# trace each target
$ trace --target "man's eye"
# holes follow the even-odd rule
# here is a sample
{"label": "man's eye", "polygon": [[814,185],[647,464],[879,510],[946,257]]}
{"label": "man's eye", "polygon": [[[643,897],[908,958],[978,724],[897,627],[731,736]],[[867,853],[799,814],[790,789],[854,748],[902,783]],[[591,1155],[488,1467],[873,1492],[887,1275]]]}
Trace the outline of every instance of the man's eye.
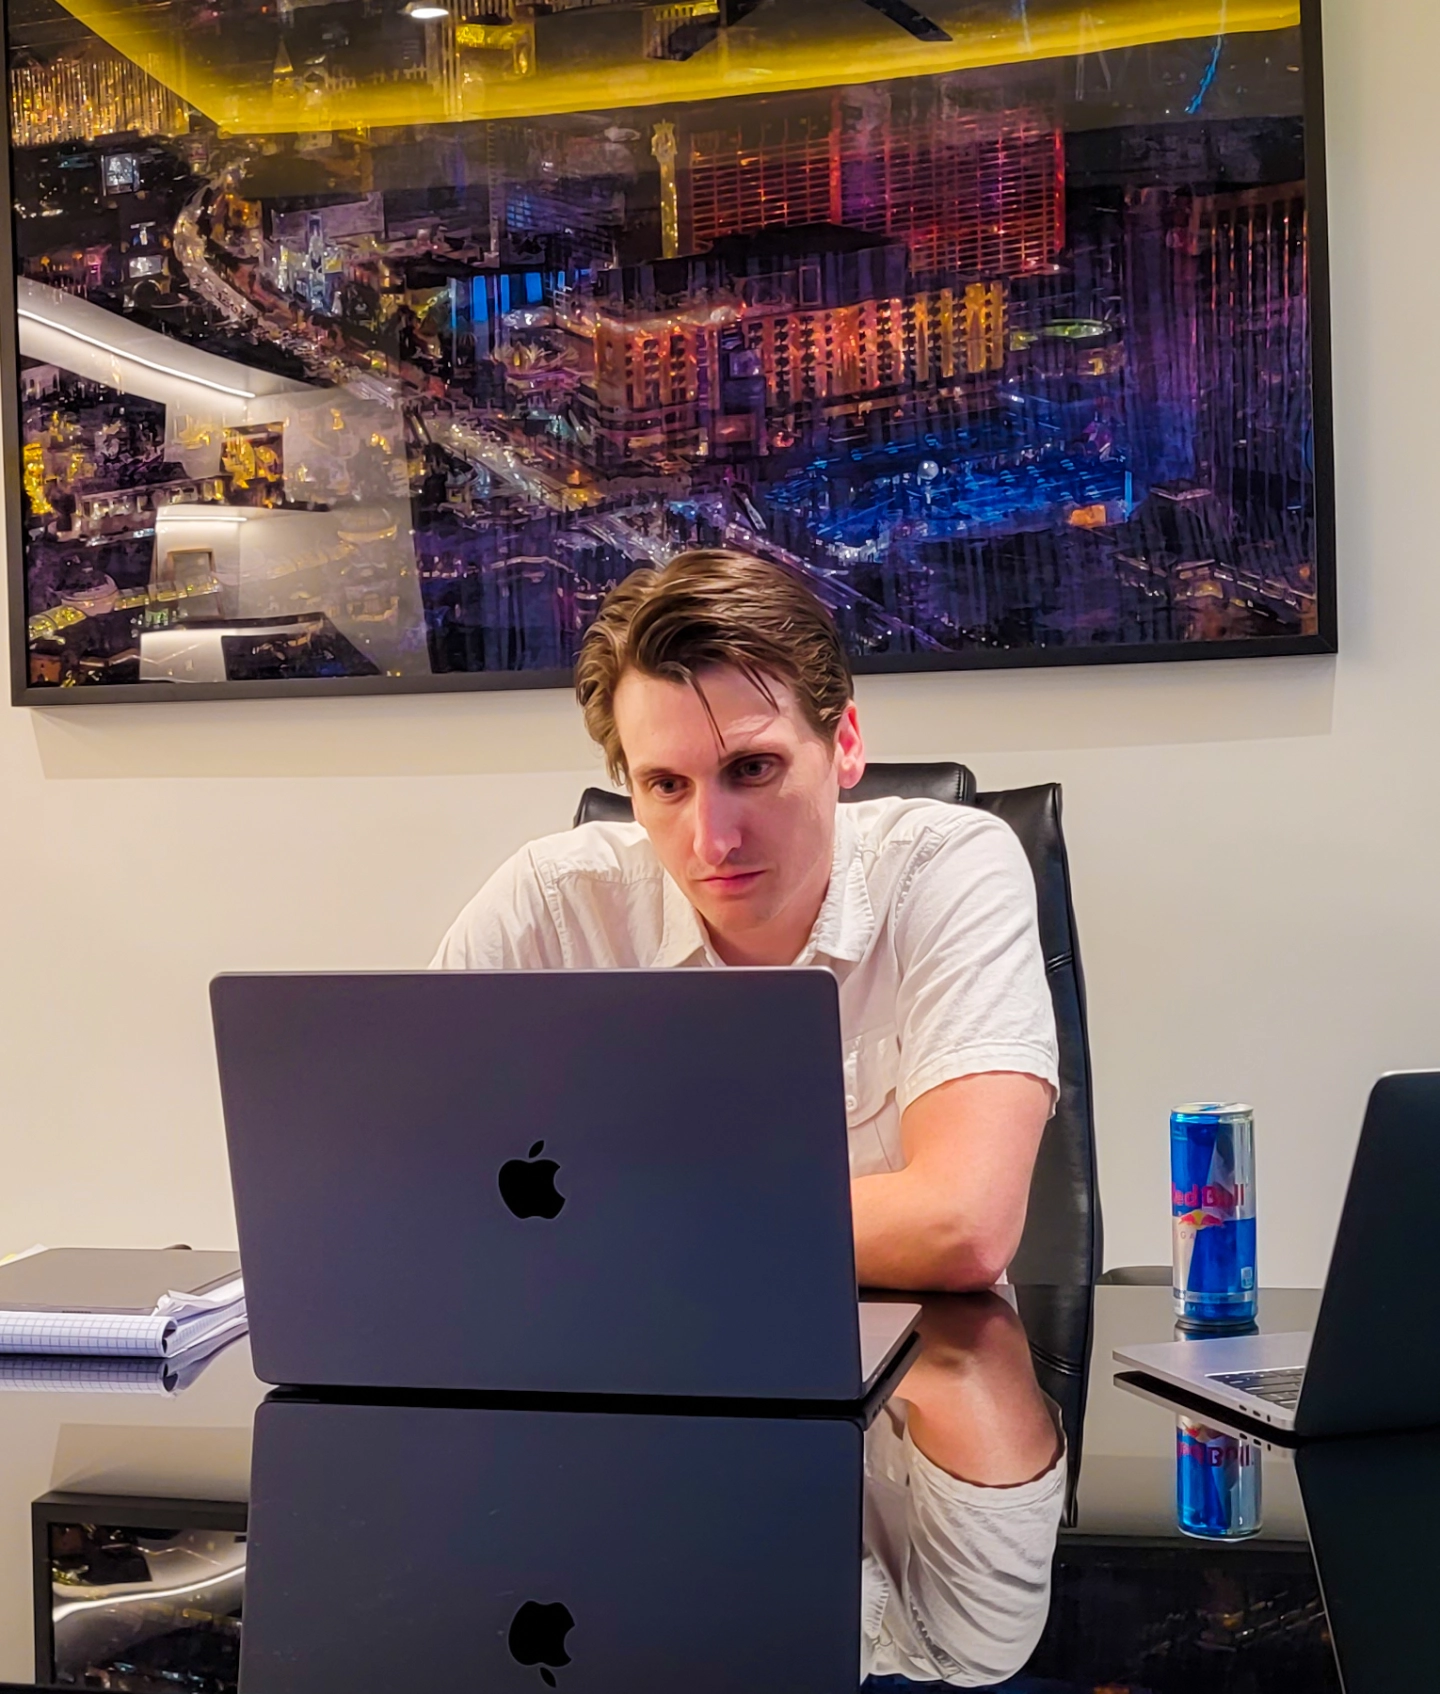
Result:
{"label": "man's eye", "polygon": [[761,780],[770,775],[775,761],[768,758],[758,757],[739,761],[732,768],[732,773],[737,780],[750,782]]}
{"label": "man's eye", "polygon": [[681,779],[670,777],[663,777],[653,780],[650,786],[653,793],[663,798],[672,798],[680,793],[682,786]]}

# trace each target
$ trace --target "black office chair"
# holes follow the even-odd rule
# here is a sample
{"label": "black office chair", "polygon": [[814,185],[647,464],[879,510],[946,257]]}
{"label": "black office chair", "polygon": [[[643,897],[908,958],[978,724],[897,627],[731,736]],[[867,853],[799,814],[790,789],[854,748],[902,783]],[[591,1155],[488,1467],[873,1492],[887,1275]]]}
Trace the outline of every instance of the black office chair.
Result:
{"label": "black office chair", "polygon": [[[1009,1275],[1014,1283],[1088,1287],[1098,1279],[1103,1261],[1102,1224],[1095,1160],[1091,1074],[1083,977],[1077,948],[1066,851],[1061,826],[1061,792],[1058,784],[977,794],[974,774],[960,763],[870,764],[859,784],[841,796],[849,802],[882,797],[925,798],[978,806],[1005,820],[1020,838],[1036,879],[1040,936],[1054,1006],[1059,1050],[1060,1100],[1041,1142],[1032,1182],[1026,1227]],[[627,796],[589,787],[583,794],[574,821],[630,821],[634,815]],[[1089,1335],[1075,1338],[1082,1350],[1074,1365],[1081,1366]]]}

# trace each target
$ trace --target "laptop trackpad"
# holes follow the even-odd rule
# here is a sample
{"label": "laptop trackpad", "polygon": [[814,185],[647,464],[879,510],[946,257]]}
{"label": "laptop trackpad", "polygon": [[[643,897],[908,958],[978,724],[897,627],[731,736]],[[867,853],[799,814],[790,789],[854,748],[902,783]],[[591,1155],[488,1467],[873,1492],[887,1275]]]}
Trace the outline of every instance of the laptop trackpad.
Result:
{"label": "laptop trackpad", "polygon": [[862,1301],[858,1304],[862,1383],[868,1386],[900,1348],[918,1320],[922,1308],[916,1304]]}

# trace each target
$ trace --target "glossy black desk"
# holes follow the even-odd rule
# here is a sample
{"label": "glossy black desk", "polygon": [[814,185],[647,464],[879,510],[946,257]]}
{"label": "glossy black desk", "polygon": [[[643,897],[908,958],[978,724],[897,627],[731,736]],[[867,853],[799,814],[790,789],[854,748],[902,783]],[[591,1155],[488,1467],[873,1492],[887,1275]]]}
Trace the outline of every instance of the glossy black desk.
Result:
{"label": "glossy black desk", "polygon": [[[1268,1450],[1263,1459],[1264,1526],[1257,1538],[1231,1544],[1182,1537],[1175,1524],[1175,1415],[1114,1385],[1111,1348],[1121,1342],[1168,1339],[1172,1332],[1168,1290],[1114,1287],[1014,1291],[1041,1387],[1061,1407],[1071,1454],[1071,1498],[1057,1547],[1048,1617],[1037,1620],[1039,1646],[1006,1688],[1015,1690],[1148,1690],[1150,1694],[1329,1694],[1340,1687],[1292,1456]],[[53,1602],[72,1629],[96,1594],[83,1579],[109,1581],[130,1607],[154,1604],[168,1583],[187,1613],[171,1634],[172,1643],[199,1629],[213,1637],[206,1652],[177,1647],[174,1664],[163,1655],[111,1654],[111,1668],[91,1685],[220,1694],[235,1630],[226,1620],[240,1606],[246,1545],[239,1532],[248,1498],[253,1417],[267,1390],[253,1377],[243,1341],[215,1358],[182,1393],[0,1387],[0,1681],[30,1682],[36,1676],[36,1569],[32,1503],[59,1494],[40,1510],[44,1543],[68,1575],[55,1594],[41,1590],[42,1636],[48,1633]],[[1395,1522],[1404,1478],[1429,1464],[1428,1453],[1400,1440],[1357,1449],[1363,1461],[1327,1493],[1330,1547],[1364,1548],[1368,1519]],[[1327,1593],[1337,1617],[1363,1636],[1389,1641],[1392,1660],[1418,1688],[1437,1684],[1429,1663],[1393,1660],[1404,1628],[1377,1627],[1374,1594],[1354,1604],[1354,1572],[1345,1572],[1346,1592]],[[414,1687],[472,1681],[463,1625],[448,1639],[429,1640]],[[1267,1290],[1260,1313],[1266,1330],[1307,1329],[1319,1299],[1312,1291]],[[446,1503],[433,1496],[416,1501],[415,1537],[435,1535]],[[1353,1654],[1346,1694],[1397,1685],[1368,1681]],[[149,1573],[134,1551],[135,1535],[102,1531],[152,1530]],[[1388,1477],[1390,1503],[1371,1498],[1377,1463]],[[772,1614],[785,1615],[785,1594],[756,1597]],[[776,1665],[776,1689],[793,1685],[785,1665]],[[673,1687],[687,1686],[684,1664],[676,1663]],[[516,1689],[542,1686],[527,1670]],[[564,1689],[567,1674],[540,1671]],[[885,1688],[906,1686],[889,1676],[875,1682]],[[578,1692],[584,1680],[572,1671],[569,1685]]]}

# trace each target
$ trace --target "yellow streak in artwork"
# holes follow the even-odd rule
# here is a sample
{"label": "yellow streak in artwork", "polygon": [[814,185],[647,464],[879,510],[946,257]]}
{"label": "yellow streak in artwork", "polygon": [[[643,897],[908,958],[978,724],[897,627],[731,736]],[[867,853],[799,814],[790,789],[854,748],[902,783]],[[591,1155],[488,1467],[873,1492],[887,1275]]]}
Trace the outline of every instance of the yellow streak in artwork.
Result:
{"label": "yellow streak in artwork", "polygon": [[197,45],[172,28],[167,7],[128,0],[62,0],[77,19],[230,133],[295,133],[354,127],[520,118],[585,110],[707,101],[729,96],[774,93],[1040,61],[1160,43],[1293,28],[1299,24],[1299,0],[1065,0],[1049,7],[1035,0],[1017,16],[1014,5],[977,15],[972,0],[916,0],[923,11],[954,36],[950,42],[920,42],[857,0],[774,0],[759,18],[730,31],[684,63],[642,57],[642,12],[599,6],[538,19],[533,74],[517,76],[505,55],[475,52],[460,25],[453,96],[442,102],[429,82],[407,80],[304,93],[277,86],[270,74],[247,82],[197,62]]}

